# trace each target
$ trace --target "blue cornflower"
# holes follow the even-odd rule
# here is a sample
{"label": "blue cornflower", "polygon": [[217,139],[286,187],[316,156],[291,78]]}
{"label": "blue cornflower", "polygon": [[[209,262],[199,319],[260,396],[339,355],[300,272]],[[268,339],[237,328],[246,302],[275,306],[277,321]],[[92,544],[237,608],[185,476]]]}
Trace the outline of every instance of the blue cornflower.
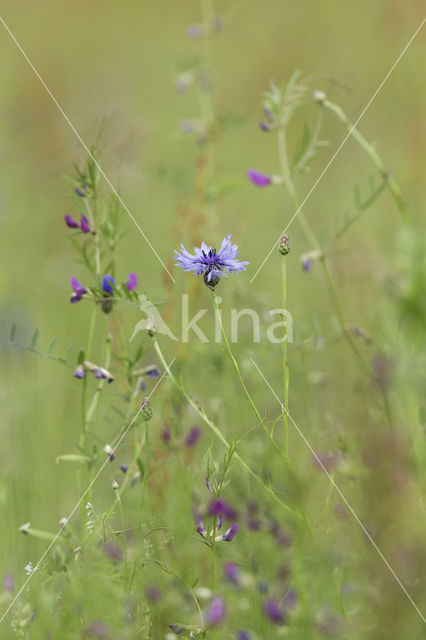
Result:
{"label": "blue cornflower", "polygon": [[243,271],[248,262],[243,262],[236,259],[238,255],[238,245],[231,245],[231,236],[227,235],[223,241],[219,252],[202,242],[201,248],[194,247],[194,255],[189,253],[181,243],[181,252],[175,251],[176,264],[185,271],[192,271],[194,275],[198,275],[202,276],[206,285],[213,289],[219,282],[222,276],[226,276],[230,273]]}

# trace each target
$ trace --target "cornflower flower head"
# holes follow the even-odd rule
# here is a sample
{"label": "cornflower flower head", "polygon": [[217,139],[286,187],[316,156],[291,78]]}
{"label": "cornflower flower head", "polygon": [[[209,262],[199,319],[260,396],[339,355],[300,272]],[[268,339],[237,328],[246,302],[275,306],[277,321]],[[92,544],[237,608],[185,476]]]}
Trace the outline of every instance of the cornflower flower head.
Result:
{"label": "cornflower flower head", "polygon": [[248,262],[243,262],[236,259],[238,255],[238,245],[231,245],[231,235],[227,235],[223,241],[221,247],[218,251],[202,241],[201,248],[194,247],[194,254],[190,254],[181,243],[181,252],[175,250],[176,265],[186,271],[192,271],[194,275],[203,276],[204,282],[209,288],[214,289],[220,281],[221,278],[235,272],[244,271]]}

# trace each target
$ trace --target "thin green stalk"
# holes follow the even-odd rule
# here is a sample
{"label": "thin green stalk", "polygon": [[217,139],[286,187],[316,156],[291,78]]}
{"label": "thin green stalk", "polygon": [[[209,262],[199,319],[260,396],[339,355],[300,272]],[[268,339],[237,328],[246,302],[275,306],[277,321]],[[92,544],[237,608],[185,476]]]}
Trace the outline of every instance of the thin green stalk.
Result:
{"label": "thin green stalk", "polygon": [[278,130],[278,152],[281,170],[284,180],[297,211],[299,212],[297,219],[302,229],[314,248],[321,253],[321,257],[320,262],[324,273],[330,297],[334,306],[342,335],[347,341],[364,371],[369,371],[367,366],[364,362],[362,357],[345,325],[344,319],[339,300],[326,263],[326,259],[323,254],[321,246],[318,241],[304,215],[304,211],[300,207],[300,203],[289,169],[287,154],[285,133],[282,128]]}
{"label": "thin green stalk", "polygon": [[121,520],[124,539],[124,566],[126,587],[130,586],[129,585],[128,562],[128,551],[127,536],[126,529],[127,529],[125,520],[124,511],[123,505],[117,488],[117,501],[118,501]]}
{"label": "thin green stalk", "polygon": [[283,359],[283,369],[284,391],[284,408],[285,410],[284,417],[285,455],[289,456],[289,425],[288,421],[289,401],[289,371],[287,355],[287,320],[286,316],[287,294],[286,260],[286,256],[282,255],[282,297],[284,316],[283,314],[284,326],[284,334],[282,343]]}
{"label": "thin green stalk", "polygon": [[320,102],[324,107],[332,111],[346,127],[349,132],[365,151],[369,155],[386,184],[397,205],[399,211],[405,223],[408,223],[408,212],[400,188],[393,175],[387,171],[381,158],[374,147],[362,135],[347,116],[341,107],[326,99]]}
{"label": "thin green stalk", "polygon": [[[231,446],[215,423],[209,418],[199,404],[192,400],[183,387],[176,379],[168,367],[167,363],[159,346],[158,342],[154,337],[154,348],[170,380],[180,392],[193,409],[212,431],[216,436],[224,445],[227,449]],[[235,452],[234,457],[248,474],[276,501],[287,511],[299,518],[303,517],[283,501],[272,488],[263,481],[247,464],[241,456]]]}
{"label": "thin green stalk", "polygon": [[143,482],[142,495],[141,507],[140,524],[139,530],[141,531],[142,525],[142,518],[144,514],[145,497],[146,493],[147,481],[148,477],[149,457],[149,430],[148,423],[146,420],[145,425],[145,462]]}

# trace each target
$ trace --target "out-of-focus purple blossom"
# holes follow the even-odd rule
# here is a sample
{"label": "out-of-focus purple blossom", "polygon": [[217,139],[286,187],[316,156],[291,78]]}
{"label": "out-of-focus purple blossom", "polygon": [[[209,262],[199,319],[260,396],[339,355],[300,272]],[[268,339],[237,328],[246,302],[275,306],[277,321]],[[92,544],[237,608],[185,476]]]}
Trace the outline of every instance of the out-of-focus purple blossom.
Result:
{"label": "out-of-focus purple blossom", "polygon": [[78,196],[83,198],[86,197],[86,196],[85,192],[80,189],[81,188],[77,188],[76,187],[75,192]]}
{"label": "out-of-focus purple blossom", "polygon": [[270,185],[272,181],[271,177],[258,171],[255,169],[248,169],[246,174],[248,178],[255,186],[260,187],[265,187]]}
{"label": "out-of-focus purple blossom", "polygon": [[155,603],[159,601],[162,595],[162,590],[161,592],[160,588],[155,585],[148,585],[146,589],[146,596],[148,601],[152,603]]}
{"label": "out-of-focus purple blossom", "polygon": [[240,582],[240,569],[235,563],[231,562],[227,562],[224,566],[224,574],[227,580],[233,584],[237,586]]}
{"label": "out-of-focus purple blossom", "polygon": [[128,274],[128,277],[126,283],[126,287],[128,291],[132,291],[137,288],[138,282],[138,277],[136,273],[132,272]]}
{"label": "out-of-focus purple blossom", "polygon": [[73,373],[73,376],[78,379],[82,379],[85,377],[86,373],[84,368],[81,364],[79,365],[78,365],[76,369]]}
{"label": "out-of-focus purple blossom", "polygon": [[208,514],[213,517],[221,515],[228,519],[233,519],[238,515],[234,508],[221,498],[217,498],[212,500],[209,504],[208,509]]}
{"label": "out-of-focus purple blossom", "polygon": [[219,596],[214,596],[207,611],[205,615],[206,624],[211,627],[219,624],[225,619],[226,615],[226,606],[224,600]]}
{"label": "out-of-focus purple blossom", "polygon": [[110,542],[106,542],[103,546],[103,549],[105,553],[108,557],[114,561],[118,562],[121,560],[122,556],[122,552],[120,548],[116,545]]}
{"label": "out-of-focus purple blossom", "polygon": [[232,541],[234,539],[238,532],[239,528],[237,524],[233,524],[222,536],[222,540],[228,542]]}
{"label": "out-of-focus purple blossom", "polygon": [[285,620],[285,614],[283,609],[277,601],[272,599],[269,599],[264,601],[262,609],[265,616],[274,624],[282,624]]}
{"label": "out-of-focus purple blossom", "polygon": [[96,638],[100,640],[103,640],[110,637],[110,633],[108,628],[106,626],[102,621],[95,621],[84,630],[84,633],[86,636]]}
{"label": "out-of-focus purple blossom", "polygon": [[192,24],[187,28],[186,33],[187,37],[191,39],[198,39],[204,36],[205,31],[204,26],[205,25],[199,24]]}
{"label": "out-of-focus purple blossom", "polygon": [[11,573],[7,573],[4,577],[3,582],[3,589],[10,593],[14,591],[15,585],[13,576]]}
{"label": "out-of-focus purple blossom", "polygon": [[391,361],[385,356],[381,354],[376,354],[373,358],[371,364],[373,375],[373,381],[376,387],[377,388],[382,391],[385,391],[389,389],[391,383],[392,365]]}
{"label": "out-of-focus purple blossom", "polygon": [[271,110],[269,108],[265,107],[264,108],[264,114],[267,119],[272,120],[273,118],[273,114]]}
{"label": "out-of-focus purple blossom", "polygon": [[113,292],[113,286],[115,286],[115,279],[109,274],[103,275],[101,287],[105,294],[112,294]]}
{"label": "out-of-focus purple blossom", "polygon": [[213,490],[212,489],[210,481],[208,477],[207,476],[205,480],[206,482],[206,486],[209,491]]}
{"label": "out-of-focus purple blossom", "polygon": [[252,636],[248,631],[244,630],[238,630],[236,634],[236,640],[252,640]]}
{"label": "out-of-focus purple blossom", "polygon": [[214,31],[220,31],[224,28],[225,24],[225,22],[224,18],[220,16],[216,16],[212,22],[211,26]]}
{"label": "out-of-focus purple blossom", "polygon": [[147,388],[147,386],[144,380],[142,379],[140,383],[140,389],[141,391],[145,391]]}
{"label": "out-of-focus purple blossom", "polygon": [[112,462],[115,458],[116,457],[115,452],[109,444],[108,444],[104,446],[104,451],[108,456],[109,460]]}
{"label": "out-of-focus purple blossom", "polygon": [[166,444],[169,444],[171,438],[171,434],[170,429],[167,425],[166,427],[164,427],[161,433],[161,437],[162,441]]}
{"label": "out-of-focus purple blossom", "polygon": [[83,214],[81,214],[81,216],[80,227],[83,233],[86,234],[90,231],[90,228],[89,223],[87,217]]}
{"label": "out-of-focus purple blossom", "polygon": [[320,618],[316,624],[317,629],[322,633],[329,636],[339,636],[341,631],[341,623],[338,617],[334,615],[330,614],[321,614]]}
{"label": "out-of-focus purple blossom", "polygon": [[272,127],[273,126],[265,121],[260,121],[259,124],[260,129],[265,132],[269,132],[271,129]]}
{"label": "out-of-focus purple blossom", "polygon": [[75,303],[80,301],[84,294],[86,294],[88,290],[74,277],[71,277],[70,280],[74,293],[71,296],[70,301],[71,303]]}
{"label": "out-of-focus purple blossom", "polygon": [[289,610],[291,609],[296,605],[297,601],[297,595],[294,590],[290,589],[285,595],[283,601],[286,609]]}
{"label": "out-of-focus purple blossom", "polygon": [[306,272],[308,272],[312,270],[313,266],[313,261],[311,258],[307,257],[302,257],[301,261],[302,265],[302,269]]}
{"label": "out-of-focus purple blossom", "polygon": [[71,215],[67,214],[64,217],[66,224],[69,228],[80,228],[80,226],[79,224]]}
{"label": "out-of-focus purple blossom", "polygon": [[122,464],[121,466],[120,464],[120,469],[124,474],[127,473],[128,469],[128,465],[124,464]]}
{"label": "out-of-focus purple blossom", "polygon": [[259,593],[264,594],[268,593],[269,589],[269,585],[268,583],[264,581],[260,581],[257,585],[257,590],[258,588]]}
{"label": "out-of-focus purple blossom", "polygon": [[200,438],[202,433],[200,428],[196,426],[194,426],[189,432],[186,437],[185,440],[185,445],[188,447],[192,447],[196,445]]}

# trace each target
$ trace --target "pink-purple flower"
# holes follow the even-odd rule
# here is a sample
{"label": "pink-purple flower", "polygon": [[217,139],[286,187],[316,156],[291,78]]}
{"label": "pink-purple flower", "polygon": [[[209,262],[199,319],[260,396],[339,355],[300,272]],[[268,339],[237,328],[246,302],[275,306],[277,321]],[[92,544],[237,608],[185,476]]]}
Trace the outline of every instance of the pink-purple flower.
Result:
{"label": "pink-purple flower", "polygon": [[246,174],[248,178],[255,186],[260,187],[264,187],[269,186],[272,182],[272,178],[269,176],[255,169],[248,169]]}
{"label": "pink-purple flower", "polygon": [[70,280],[73,291],[70,300],[71,303],[76,303],[80,301],[84,294],[85,294],[89,291],[74,277],[71,277]]}

